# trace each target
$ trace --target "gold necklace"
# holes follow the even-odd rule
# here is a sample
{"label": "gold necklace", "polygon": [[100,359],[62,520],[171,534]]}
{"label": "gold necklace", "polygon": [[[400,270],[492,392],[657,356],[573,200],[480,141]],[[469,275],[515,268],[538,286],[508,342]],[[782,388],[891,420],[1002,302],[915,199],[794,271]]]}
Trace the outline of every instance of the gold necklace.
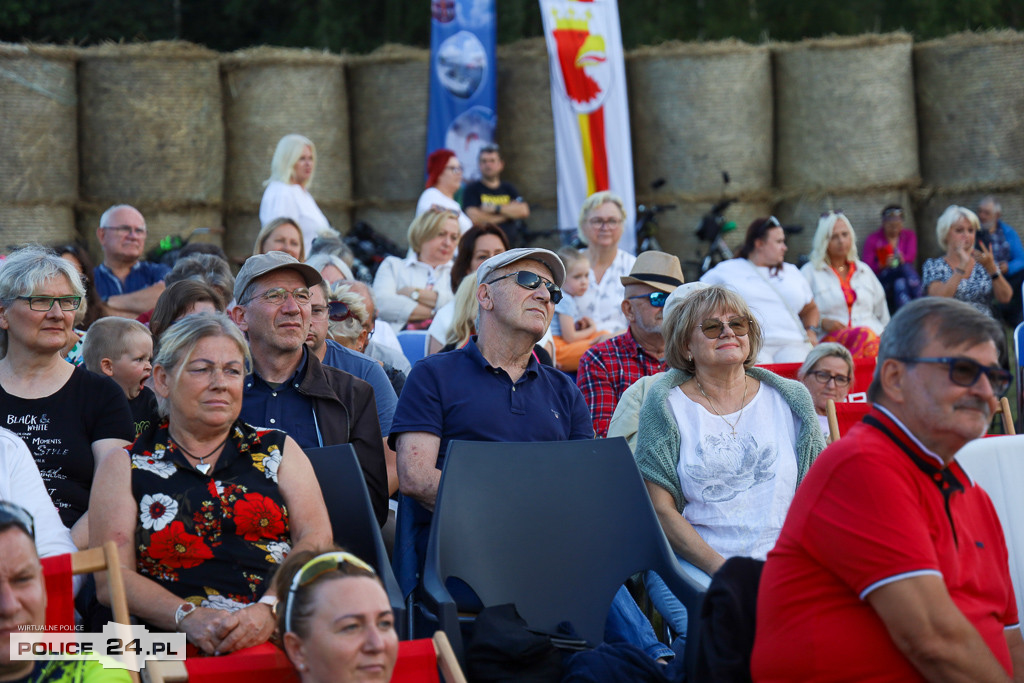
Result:
{"label": "gold necklace", "polygon": [[731,437],[737,437],[736,426],[742,417],[743,411],[745,407],[745,400],[747,389],[746,377],[744,375],[744,388],[743,395],[741,399],[741,407],[735,422],[731,423],[727,420],[725,416],[720,413],[710,398],[705,392],[699,380],[694,376],[695,381],[701,394],[708,402],[715,414],[721,418],[731,428]]}

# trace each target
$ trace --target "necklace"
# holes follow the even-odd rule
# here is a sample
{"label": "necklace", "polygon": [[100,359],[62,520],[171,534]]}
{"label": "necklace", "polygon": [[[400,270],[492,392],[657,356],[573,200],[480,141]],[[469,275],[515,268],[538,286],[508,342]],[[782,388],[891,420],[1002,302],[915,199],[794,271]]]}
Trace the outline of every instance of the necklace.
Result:
{"label": "necklace", "polygon": [[734,422],[730,423],[725,416],[720,413],[710,398],[705,392],[699,380],[694,375],[694,379],[702,396],[707,400],[715,414],[719,416],[731,429],[731,436],[735,438],[737,436],[736,427],[739,421],[742,417],[743,411],[745,407],[745,399],[747,391],[747,386],[746,377],[744,377],[744,389],[739,414]]}
{"label": "necklace", "polygon": [[194,465],[195,469],[199,471],[204,475],[208,474],[213,464],[205,463],[205,458],[211,456],[224,446],[230,436],[230,434],[212,450],[205,455],[201,456],[194,455],[172,436],[168,433],[173,444],[184,454],[189,457],[199,460],[199,463]]}

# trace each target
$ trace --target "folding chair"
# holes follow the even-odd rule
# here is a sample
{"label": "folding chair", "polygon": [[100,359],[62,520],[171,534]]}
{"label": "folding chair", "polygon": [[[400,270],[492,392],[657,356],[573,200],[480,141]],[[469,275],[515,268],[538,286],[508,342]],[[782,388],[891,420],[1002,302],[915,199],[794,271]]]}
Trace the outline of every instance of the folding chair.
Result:
{"label": "folding chair", "polygon": [[412,366],[420,359],[426,356],[430,337],[427,330],[403,330],[397,333],[397,335],[403,353]]}
{"label": "folding chair", "polygon": [[594,644],[602,642],[610,605],[617,590],[629,576],[646,569],[654,570],[686,606],[689,616],[685,659],[691,664],[697,647],[703,589],[681,571],[658,521],[639,472],[624,438],[534,443],[451,442],[445,461],[427,549],[423,580],[424,602],[434,610],[460,661],[464,661],[457,608],[444,582],[455,576],[474,590],[484,606],[512,603],[531,627],[553,632],[561,621],[569,621],[581,637]]}
{"label": "folding chair", "polygon": [[1003,395],[999,400],[999,408],[993,414],[993,420],[997,414],[1001,416],[1004,431],[1006,435],[1016,435],[1016,431],[1012,416],[1009,400]]}
{"label": "folding chair", "polygon": [[305,453],[309,457],[321,488],[332,526],[335,543],[373,565],[382,581],[389,598],[400,637],[408,637],[406,630],[405,605],[402,594],[394,575],[372,507],[357,456],[351,444],[340,444],[327,447],[306,449]]}
{"label": "folding chair", "polygon": [[871,409],[871,403],[849,403],[845,402],[835,403],[832,399],[828,399],[826,407],[830,436],[832,442],[836,441],[855,424],[861,420]]}
{"label": "folding chair", "polygon": [[[420,639],[400,642],[397,662],[391,678],[391,683],[441,683],[466,683],[466,679],[447,637],[443,631],[437,631],[431,639]],[[439,669],[443,678],[437,674]]]}
{"label": "folding chair", "polygon": [[[1014,349],[1017,369],[1016,374],[1016,390],[1017,412],[1018,418],[1024,418],[1024,359],[1021,354],[1024,353],[1024,323],[1020,323],[1014,330],[1013,337]],[[1021,288],[1024,289],[1024,283]]]}
{"label": "folding chair", "polygon": [[[111,605],[115,622],[129,626],[131,622],[116,544],[110,540],[102,546],[64,555],[41,558],[47,594],[46,622],[49,627],[57,626],[74,627],[74,602],[71,576],[107,571]],[[136,672],[129,671],[132,681],[138,683],[139,677]]]}

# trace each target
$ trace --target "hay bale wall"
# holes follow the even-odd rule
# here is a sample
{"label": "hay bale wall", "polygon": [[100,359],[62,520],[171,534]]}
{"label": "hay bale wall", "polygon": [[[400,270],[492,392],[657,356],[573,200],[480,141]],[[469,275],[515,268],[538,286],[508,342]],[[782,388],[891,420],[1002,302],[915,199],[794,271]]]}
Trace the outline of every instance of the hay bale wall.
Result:
{"label": "hay bale wall", "polygon": [[658,177],[667,180],[663,191],[713,196],[721,190],[721,170],[729,171],[734,180],[729,191],[736,194],[762,193],[771,189],[773,165],[772,78],[769,53],[766,47],[754,47],[735,41],[719,43],[685,44],[675,43],[632,51],[626,61],[629,92],[635,186],[641,195]]}
{"label": "hay bale wall", "polygon": [[[248,215],[257,212],[277,142],[286,134],[297,133],[309,138],[316,146],[317,164],[313,182],[309,189],[321,209],[336,228],[343,232],[348,231],[352,192],[349,110],[344,64],[342,56],[313,51],[262,47],[225,55],[221,60],[226,156],[224,199],[228,233],[224,238],[235,256],[248,255],[259,229],[258,222],[233,219],[236,214]],[[235,230],[243,230],[241,235],[230,234]]]}
{"label": "hay bale wall", "polygon": [[1021,187],[1024,183],[1024,34],[1009,31],[986,33],[966,33],[920,44],[914,50],[918,112],[920,120],[921,165],[923,180],[928,185],[942,188]]}
{"label": "hay bale wall", "polygon": [[75,242],[80,237],[75,227],[75,216],[73,208],[69,205],[51,204],[41,204],[19,205],[0,201],[0,253],[7,253],[13,249],[31,243],[50,245]]}
{"label": "hay bale wall", "polygon": [[775,47],[775,72],[777,123],[776,182],[782,190],[839,189],[853,190],[877,186],[918,182],[918,161],[910,35],[904,34],[813,40]]}

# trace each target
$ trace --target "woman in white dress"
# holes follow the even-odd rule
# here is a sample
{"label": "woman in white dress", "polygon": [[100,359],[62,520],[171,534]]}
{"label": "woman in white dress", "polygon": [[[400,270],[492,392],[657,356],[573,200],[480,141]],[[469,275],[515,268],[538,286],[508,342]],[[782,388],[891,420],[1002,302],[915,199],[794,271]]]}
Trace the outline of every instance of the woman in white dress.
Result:
{"label": "woman in white dress", "polygon": [[314,175],[316,163],[315,145],[307,138],[294,133],[283,137],[278,143],[272,159],[270,176],[265,183],[266,188],[261,201],[259,213],[261,224],[265,225],[278,218],[290,218],[301,228],[304,245],[304,253],[310,253],[313,240],[319,233],[332,230],[329,222],[308,190]]}
{"label": "woman in white dress", "polygon": [[577,307],[581,316],[589,317],[594,322],[596,329],[617,333],[625,330],[628,325],[621,307],[625,290],[620,278],[628,276],[636,260],[635,256],[618,247],[623,234],[626,212],[621,198],[609,191],[594,193],[585,200],[581,208],[578,227],[578,235],[587,245],[583,252],[590,264],[589,284],[586,293],[577,299]]}

